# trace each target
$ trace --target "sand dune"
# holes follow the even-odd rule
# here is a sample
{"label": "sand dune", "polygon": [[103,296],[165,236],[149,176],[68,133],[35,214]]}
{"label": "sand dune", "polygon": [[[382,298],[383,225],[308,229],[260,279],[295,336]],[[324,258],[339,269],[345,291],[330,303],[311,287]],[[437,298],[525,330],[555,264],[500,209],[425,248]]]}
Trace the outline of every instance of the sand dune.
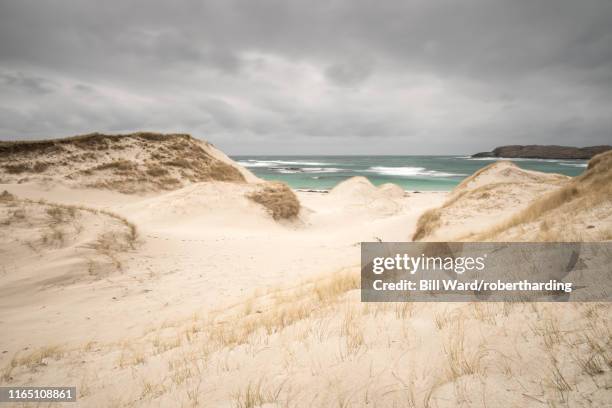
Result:
{"label": "sand dune", "polygon": [[495,163],[481,170],[465,180],[451,192],[448,200],[439,208],[430,210],[421,217],[413,239],[422,240],[525,241],[599,241],[612,239],[612,194],[610,189],[612,177],[612,153],[606,152],[592,158],[584,174],[572,179],[564,176],[523,170],[508,162]]}
{"label": "sand dune", "polygon": [[274,228],[275,223],[272,217],[266,216],[264,207],[248,199],[247,195],[257,190],[257,186],[248,184],[222,183],[197,183],[174,191],[146,198],[124,206],[119,209],[120,213],[128,214],[134,222],[153,228],[181,228],[185,229],[208,228]]}
{"label": "sand dune", "polygon": [[341,182],[330,191],[331,194],[335,196],[361,203],[374,200],[381,198],[401,198],[405,196],[405,193],[403,189],[395,184],[389,183],[384,184],[378,187],[374,186],[368,179],[362,176],[356,176]]}
{"label": "sand dune", "polygon": [[[57,306],[61,309],[68,304],[75,306],[87,299],[81,289],[93,286],[98,282],[122,274],[125,270],[130,254],[138,245],[139,236],[135,225],[115,213],[99,210],[84,206],[67,205],[21,199],[5,191],[0,197],[0,216],[2,220],[0,239],[2,272],[0,278],[0,320],[4,328],[3,347],[18,350],[36,330],[31,326],[32,322],[52,322],[51,326],[57,325],[55,313]],[[77,295],[68,302],[62,296],[68,292]],[[66,324],[70,324],[71,318],[68,312],[61,320]]]}
{"label": "sand dune", "polygon": [[564,183],[562,187],[540,196],[526,208],[519,211],[506,221],[482,233],[469,236],[470,240],[513,241],[521,240],[538,241],[599,241],[612,240],[612,152],[608,151],[595,156],[589,163],[587,170],[581,175]]}
{"label": "sand dune", "polygon": [[125,135],[114,135],[92,134],[69,138],[28,142],[0,142],[0,179],[5,183],[20,183],[36,181],[63,183],[72,186],[102,188],[128,193],[145,193],[150,191],[173,190],[190,183],[205,181],[255,182],[259,180],[247,170],[235,165],[229,158],[210,144],[183,134],[134,133]]}
{"label": "sand dune", "polygon": [[[531,237],[529,229],[510,224],[499,230],[490,230],[504,215],[523,210],[538,215],[523,221],[537,225],[574,203],[590,204],[602,218],[609,223],[609,156],[595,158],[586,174],[574,180],[528,171],[500,162],[474,175],[452,193],[409,194],[392,185],[374,186],[364,178],[347,179],[328,194],[301,192],[288,194],[284,187],[263,183],[218,153],[202,148],[243,176],[233,180],[190,180],[190,173],[174,172],[182,187],[167,190],[152,183],[130,195],[104,185],[92,188],[85,173],[66,181],[60,164],[53,182],[41,184],[45,175],[3,173],[0,201],[0,260],[0,385],[77,385],[79,406],[150,407],[218,406],[223,407],[481,406],[606,406],[612,384],[610,344],[611,315],[607,304],[468,304],[369,304],[359,302],[359,241],[407,241],[417,231],[417,219],[434,207],[442,221],[423,237],[447,237],[478,231],[499,236]],[[545,205],[554,194],[570,198],[555,206]],[[137,157],[143,146],[130,148]],[[288,209],[274,210],[288,201]]]}
{"label": "sand dune", "polygon": [[378,187],[374,186],[367,178],[360,176],[356,176],[348,179],[340,183],[330,191],[330,195],[343,204],[345,212],[354,209],[358,211],[362,211],[367,208],[372,216],[381,215],[390,215],[402,211],[401,204],[402,199],[406,194],[402,188],[391,183],[384,184]]}
{"label": "sand dune", "polygon": [[479,232],[486,230],[517,211],[525,208],[534,200],[543,193],[557,189],[569,180],[567,176],[525,170],[510,162],[502,161],[491,164],[466,179],[451,192],[447,201],[439,208],[431,210],[422,216],[413,240],[432,241],[454,241],[467,234]]}
{"label": "sand dune", "polygon": [[[2,248],[13,256],[10,266],[5,265],[5,269],[12,269],[5,272],[11,281],[7,287],[3,287],[4,292],[2,297],[5,301],[9,295],[15,295],[15,288],[11,283],[19,283],[21,289],[27,288],[32,289],[49,285],[68,285],[84,280],[99,278],[116,269],[121,269],[121,258],[123,253],[136,246],[137,232],[135,226],[122,217],[109,212],[103,212],[85,207],[58,205],[43,201],[21,200],[5,191],[0,197],[3,223]],[[33,252],[36,264],[31,266]]]}
{"label": "sand dune", "polygon": [[[404,240],[410,237],[404,226],[415,223],[419,210],[439,203],[444,194],[435,194],[430,201],[425,195],[391,198],[395,208],[409,209],[388,215],[357,206],[349,214],[345,210],[348,201],[329,194],[288,192],[300,211],[284,220],[275,218],[273,208],[286,199],[287,191],[273,183],[269,184],[250,176],[247,170],[236,167],[245,177],[237,182],[193,182],[187,178],[180,181],[186,186],[169,191],[161,190],[116,191],[105,185],[94,189],[87,179],[96,175],[81,174],[73,178],[66,178],[60,166],[48,176],[36,174],[4,175],[2,210],[3,227],[0,231],[2,266],[0,289],[3,294],[1,314],[3,352],[0,361],[12,374],[3,380],[16,381],[18,370],[12,370],[12,357],[28,355],[32,350],[58,344],[68,348],[91,341],[117,342],[137,336],[155,326],[238,302],[253,291],[304,280],[353,264],[359,253],[359,241]],[[61,140],[62,153],[79,148]],[[55,220],[46,210],[56,208],[62,213]],[[120,150],[123,158],[138,151],[134,148]],[[139,137],[128,136],[126,144],[140,144]],[[27,160],[17,151],[18,163]]]}

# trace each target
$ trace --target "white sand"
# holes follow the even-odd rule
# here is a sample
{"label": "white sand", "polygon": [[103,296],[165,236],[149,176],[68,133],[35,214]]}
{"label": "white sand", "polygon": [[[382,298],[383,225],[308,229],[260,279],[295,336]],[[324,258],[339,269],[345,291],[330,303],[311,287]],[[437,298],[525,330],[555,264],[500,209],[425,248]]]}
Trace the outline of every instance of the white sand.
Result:
{"label": "white sand", "polygon": [[[349,197],[318,193],[298,193],[303,208],[299,220],[277,223],[265,211],[263,207],[247,199],[244,194],[253,189],[252,185],[214,182],[194,184],[175,191],[143,197],[92,189],[71,189],[61,186],[41,188],[38,184],[0,185],[0,191],[7,190],[18,197],[104,209],[125,217],[137,226],[139,237],[136,249],[117,254],[122,259],[122,270],[113,272],[102,278],[92,277],[82,272],[88,254],[81,246],[103,227],[111,229],[105,220],[79,217],[84,232],[64,247],[41,245],[35,228],[17,223],[2,228],[2,274],[0,278],[0,321],[3,326],[1,364],[21,350],[58,342],[115,341],[168,320],[183,318],[197,312],[223,307],[258,289],[301,281],[312,276],[332,272],[359,262],[359,241],[408,240],[419,213],[442,202],[445,193],[426,193],[386,198],[383,194],[364,206]],[[32,282],[41,284],[43,275],[74,277],[69,284],[52,283],[43,287],[32,287]],[[46,220],[31,221],[41,229]],[[29,219],[34,210],[26,209]],[[17,243],[15,231],[20,233]]]}
{"label": "white sand", "polygon": [[[449,198],[447,193],[406,193],[393,186],[375,187],[360,177],[343,183],[328,193],[297,192],[303,208],[297,220],[276,222],[262,207],[244,197],[257,185],[214,182],[194,183],[175,191],[137,195],[32,182],[0,185],[19,198],[85,206],[53,221],[47,204],[9,200],[2,201],[0,245],[0,381],[2,385],[77,385],[79,406],[149,407],[216,406],[226,407],[327,406],[605,406],[611,400],[610,317],[608,304],[360,304],[358,287],[359,241],[409,241],[421,213],[440,206]],[[480,227],[479,223],[512,212],[511,205],[496,210],[507,194],[528,183],[504,167],[498,200],[491,201],[491,217],[478,218],[481,207],[445,213],[442,228]],[[522,200],[533,200],[537,192],[555,184],[531,180]],[[113,213],[136,225],[139,234],[135,243],[128,239],[129,225]],[[497,179],[489,175],[486,183],[467,186],[474,190]],[[104,209],[110,213],[93,213],[85,208]],[[259,182],[242,169],[247,180]]]}

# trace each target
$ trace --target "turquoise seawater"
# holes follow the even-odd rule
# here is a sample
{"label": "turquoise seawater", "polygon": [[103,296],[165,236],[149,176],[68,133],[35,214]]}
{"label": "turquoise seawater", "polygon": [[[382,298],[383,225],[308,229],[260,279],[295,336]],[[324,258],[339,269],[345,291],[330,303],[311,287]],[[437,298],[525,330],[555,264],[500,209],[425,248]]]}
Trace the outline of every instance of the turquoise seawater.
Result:
{"label": "turquoise seawater", "polygon": [[[246,167],[259,177],[268,180],[280,180],[297,189],[330,189],[345,179],[355,176],[365,176],[376,185],[389,182],[398,184],[407,190],[449,191],[467,176],[498,159],[484,158],[472,158],[465,156],[232,156],[234,160]],[[560,160],[512,159],[519,166],[526,169],[576,176],[585,170],[587,162],[583,160]]]}

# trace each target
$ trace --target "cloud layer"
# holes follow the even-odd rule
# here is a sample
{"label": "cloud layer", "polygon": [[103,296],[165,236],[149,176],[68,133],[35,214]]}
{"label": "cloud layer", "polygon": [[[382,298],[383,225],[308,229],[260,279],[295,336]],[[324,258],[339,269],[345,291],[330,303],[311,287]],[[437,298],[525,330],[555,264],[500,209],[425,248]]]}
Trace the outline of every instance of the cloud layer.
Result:
{"label": "cloud layer", "polygon": [[468,153],[504,144],[535,143],[581,145],[610,143],[612,132],[612,2],[605,0],[428,1],[424,0],[381,2],[346,0],[315,2],[278,0],[160,1],[145,0],[124,2],[8,0],[0,2],[0,140],[53,137],[97,131],[116,132],[139,130],[188,132],[213,142],[231,154],[421,154]]}

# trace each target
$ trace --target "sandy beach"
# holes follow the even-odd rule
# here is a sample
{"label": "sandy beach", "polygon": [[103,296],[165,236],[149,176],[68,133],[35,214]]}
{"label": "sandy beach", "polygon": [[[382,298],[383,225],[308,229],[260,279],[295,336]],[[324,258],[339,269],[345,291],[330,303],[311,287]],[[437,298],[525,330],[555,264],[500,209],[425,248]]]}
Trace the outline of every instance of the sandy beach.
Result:
{"label": "sandy beach", "polygon": [[[0,250],[0,384],[5,385],[76,385],[79,406],[239,406],[542,406],[606,406],[612,389],[609,304],[603,303],[582,304],[496,303],[360,303],[359,298],[359,242],[429,240],[579,240],[611,240],[612,206],[609,196],[611,154],[598,155],[584,175],[576,178],[526,171],[508,162],[495,163],[470,177],[452,192],[407,192],[392,184],[376,187],[363,177],[350,178],[326,193],[298,191],[258,179],[210,145],[188,137],[135,135],[117,138],[98,135],[48,146],[16,144],[2,166]],[[563,231],[541,226],[565,206],[573,206]],[[174,174],[176,182],[158,180],[169,175],[155,170],[155,160],[168,163],[186,158]],[[34,170],[42,149],[49,149],[42,171]],[[66,160],[79,154],[88,157],[83,161]],[[102,140],[106,145],[101,154],[95,147]],[[172,158],[171,145],[180,153]]]}

